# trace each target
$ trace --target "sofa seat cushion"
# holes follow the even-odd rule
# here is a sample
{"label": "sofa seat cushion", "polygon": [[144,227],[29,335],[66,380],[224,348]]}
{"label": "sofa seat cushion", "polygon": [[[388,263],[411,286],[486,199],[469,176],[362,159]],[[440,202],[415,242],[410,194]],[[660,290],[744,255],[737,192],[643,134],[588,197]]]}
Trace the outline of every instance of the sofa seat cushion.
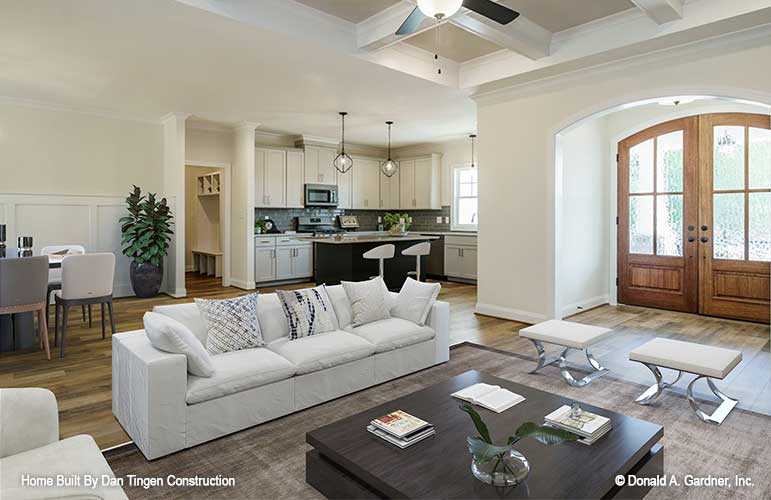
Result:
{"label": "sofa seat cushion", "polygon": [[314,372],[360,359],[370,356],[375,353],[375,345],[354,334],[341,331],[335,331],[292,340],[282,338],[270,343],[267,348],[286,359],[296,367],[298,375]]}
{"label": "sofa seat cushion", "polygon": [[75,476],[82,477],[87,475],[101,479],[103,475],[114,479],[114,475],[91,435],[79,435],[0,459],[0,498],[20,500],[28,499],[61,498],[120,500],[128,499],[121,488],[116,486],[111,487],[99,484],[94,488],[89,486],[53,487],[42,486],[38,487],[22,486],[20,477],[24,474],[37,477]]}
{"label": "sofa seat cushion", "polygon": [[435,335],[434,330],[427,326],[421,326],[407,320],[400,318],[392,317],[356,327],[349,327],[345,330],[356,335],[375,345],[377,353],[386,352],[422,342],[432,339]]}
{"label": "sofa seat cushion", "polygon": [[188,374],[186,400],[188,404],[195,404],[265,385],[292,377],[295,373],[295,367],[286,359],[265,348],[253,348],[219,354],[211,357],[211,361],[214,367],[214,375],[210,377],[200,377]]}

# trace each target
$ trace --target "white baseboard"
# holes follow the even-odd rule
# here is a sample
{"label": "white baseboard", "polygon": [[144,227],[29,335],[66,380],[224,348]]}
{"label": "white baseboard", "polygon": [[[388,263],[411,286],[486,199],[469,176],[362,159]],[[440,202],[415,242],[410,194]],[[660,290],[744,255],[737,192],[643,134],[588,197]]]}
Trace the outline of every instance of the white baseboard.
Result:
{"label": "white baseboard", "polygon": [[601,305],[608,304],[610,300],[608,295],[601,295],[593,297],[571,304],[562,307],[561,312],[561,319]]}
{"label": "white baseboard", "polygon": [[241,280],[231,277],[230,284],[235,287],[246,290],[251,290],[255,289],[255,283],[252,281],[247,281]]}
{"label": "white baseboard", "polygon": [[475,309],[475,313],[483,315],[501,318],[530,324],[538,323],[549,319],[547,315],[533,312],[520,310],[493,305],[480,303],[477,303]]}
{"label": "white baseboard", "polygon": [[167,291],[166,293],[172,297],[177,298],[183,298],[187,296],[187,293],[186,288],[178,288],[171,291]]}
{"label": "white baseboard", "polygon": [[188,265],[185,267],[185,271],[188,272],[192,272],[194,270],[194,266],[192,265]]}

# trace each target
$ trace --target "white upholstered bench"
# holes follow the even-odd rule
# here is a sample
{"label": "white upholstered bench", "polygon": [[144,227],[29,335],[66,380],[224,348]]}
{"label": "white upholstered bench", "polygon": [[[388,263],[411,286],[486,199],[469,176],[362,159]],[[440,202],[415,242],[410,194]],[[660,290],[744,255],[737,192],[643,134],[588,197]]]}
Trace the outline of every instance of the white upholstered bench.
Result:
{"label": "white upholstered bench", "polygon": [[[675,384],[681,377],[683,372],[698,375],[687,387],[687,399],[698,417],[704,422],[720,424],[726,417],[738,402],[722,393],[714,384],[712,379],[723,379],[742,361],[742,352],[735,350],[663,338],[656,338],[632,350],[629,355],[629,359],[644,364],[654,375],[656,382],[635,400],[642,405],[650,404],[658,398],[663,390]],[[705,378],[709,388],[720,401],[720,406],[710,415],[704,412],[699,406],[693,395],[693,386],[701,378]],[[664,382],[659,367],[677,370],[678,374],[673,382]]]}
{"label": "white upholstered bench", "polygon": [[[529,373],[534,373],[545,366],[558,363],[562,376],[570,386],[581,387],[606,374],[609,371],[600,364],[589,351],[589,347],[606,338],[612,331],[611,329],[583,324],[559,320],[550,320],[522,329],[519,333],[520,337],[526,338],[534,344],[538,353],[538,366]],[[585,351],[587,359],[594,371],[580,380],[575,379],[567,368],[566,355],[571,348]],[[560,356],[553,360],[547,362],[544,348],[542,344],[544,342],[565,347]]]}

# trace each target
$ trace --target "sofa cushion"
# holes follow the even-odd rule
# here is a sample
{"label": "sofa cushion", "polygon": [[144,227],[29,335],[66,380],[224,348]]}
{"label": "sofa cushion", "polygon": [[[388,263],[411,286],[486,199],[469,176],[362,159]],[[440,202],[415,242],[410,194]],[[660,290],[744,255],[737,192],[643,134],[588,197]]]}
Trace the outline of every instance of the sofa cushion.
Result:
{"label": "sofa cushion", "polygon": [[260,329],[257,313],[257,292],[239,297],[220,300],[202,299],[196,298],[195,302],[206,322],[208,331],[206,345],[206,350],[211,354],[215,355],[238,350],[260,347],[265,345]]}
{"label": "sofa cushion", "polygon": [[186,355],[188,372],[201,377],[210,377],[214,371],[209,354],[203,345],[193,333],[182,323],[166,315],[153,312],[146,312],[143,319],[146,334],[152,345],[159,350],[176,354]]}
{"label": "sofa cushion", "polygon": [[390,317],[390,309],[389,292],[382,277],[379,276],[370,280],[358,282],[341,281],[343,286],[351,304],[352,316],[352,326],[358,326]]}
{"label": "sofa cushion", "polygon": [[331,301],[336,314],[340,329],[344,329],[351,324],[353,315],[350,301],[344,289],[343,285],[332,285],[326,287],[328,295]]}
{"label": "sofa cushion", "polygon": [[288,291],[280,290],[276,292],[281,303],[284,314],[287,318],[289,329],[289,338],[293,340],[302,337],[339,330],[339,326],[333,306],[324,285],[318,287]]}
{"label": "sofa cushion", "polygon": [[268,344],[273,341],[283,337],[287,337],[289,333],[289,325],[280,300],[275,292],[268,294],[260,294],[258,300],[258,318],[264,341]]}
{"label": "sofa cushion", "polygon": [[424,283],[407,277],[396,299],[396,303],[391,310],[391,315],[400,318],[410,321],[418,325],[425,325],[426,319],[441,290],[441,285],[438,283]]}
{"label": "sofa cushion", "polygon": [[282,338],[268,344],[268,349],[285,358],[295,366],[299,375],[321,370],[370,356],[375,352],[375,345],[354,334],[341,331],[335,331],[297,339],[291,341],[287,338]]}
{"label": "sofa cushion", "polygon": [[362,338],[375,345],[377,353],[389,351],[426,341],[434,338],[435,334],[434,330],[427,326],[421,326],[407,320],[394,317],[370,323],[357,327],[349,327],[345,330]]}
{"label": "sofa cushion", "polygon": [[184,325],[201,341],[202,345],[206,346],[207,330],[206,323],[202,317],[199,309],[194,302],[189,303],[158,306],[153,307],[153,312],[162,314],[178,321]]}
{"label": "sofa cushion", "polygon": [[256,348],[229,352],[210,357],[215,370],[214,376],[205,378],[192,375],[188,376],[186,400],[188,404],[194,404],[225,396],[289,378],[295,374],[295,368],[290,362],[266,348]]}
{"label": "sofa cushion", "polygon": [[43,477],[53,477],[60,475],[67,477],[75,476],[82,477],[87,475],[101,479],[103,475],[114,479],[114,474],[91,436],[79,435],[24,452],[0,459],[0,498],[20,500],[31,499],[56,498],[99,499],[110,500],[123,500],[128,499],[120,487],[103,486],[99,480],[96,487],[82,485],[69,487],[45,486],[36,487],[22,486],[21,477],[25,474]]}

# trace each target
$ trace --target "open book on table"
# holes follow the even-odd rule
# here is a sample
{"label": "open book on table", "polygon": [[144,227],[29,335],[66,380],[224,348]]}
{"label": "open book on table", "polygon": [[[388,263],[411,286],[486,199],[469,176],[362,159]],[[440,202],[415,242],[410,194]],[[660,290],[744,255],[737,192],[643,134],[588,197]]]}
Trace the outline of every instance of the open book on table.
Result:
{"label": "open book on table", "polygon": [[478,383],[450,395],[456,398],[463,400],[498,413],[502,412],[525,400],[523,396],[496,385],[491,385],[482,383]]}

